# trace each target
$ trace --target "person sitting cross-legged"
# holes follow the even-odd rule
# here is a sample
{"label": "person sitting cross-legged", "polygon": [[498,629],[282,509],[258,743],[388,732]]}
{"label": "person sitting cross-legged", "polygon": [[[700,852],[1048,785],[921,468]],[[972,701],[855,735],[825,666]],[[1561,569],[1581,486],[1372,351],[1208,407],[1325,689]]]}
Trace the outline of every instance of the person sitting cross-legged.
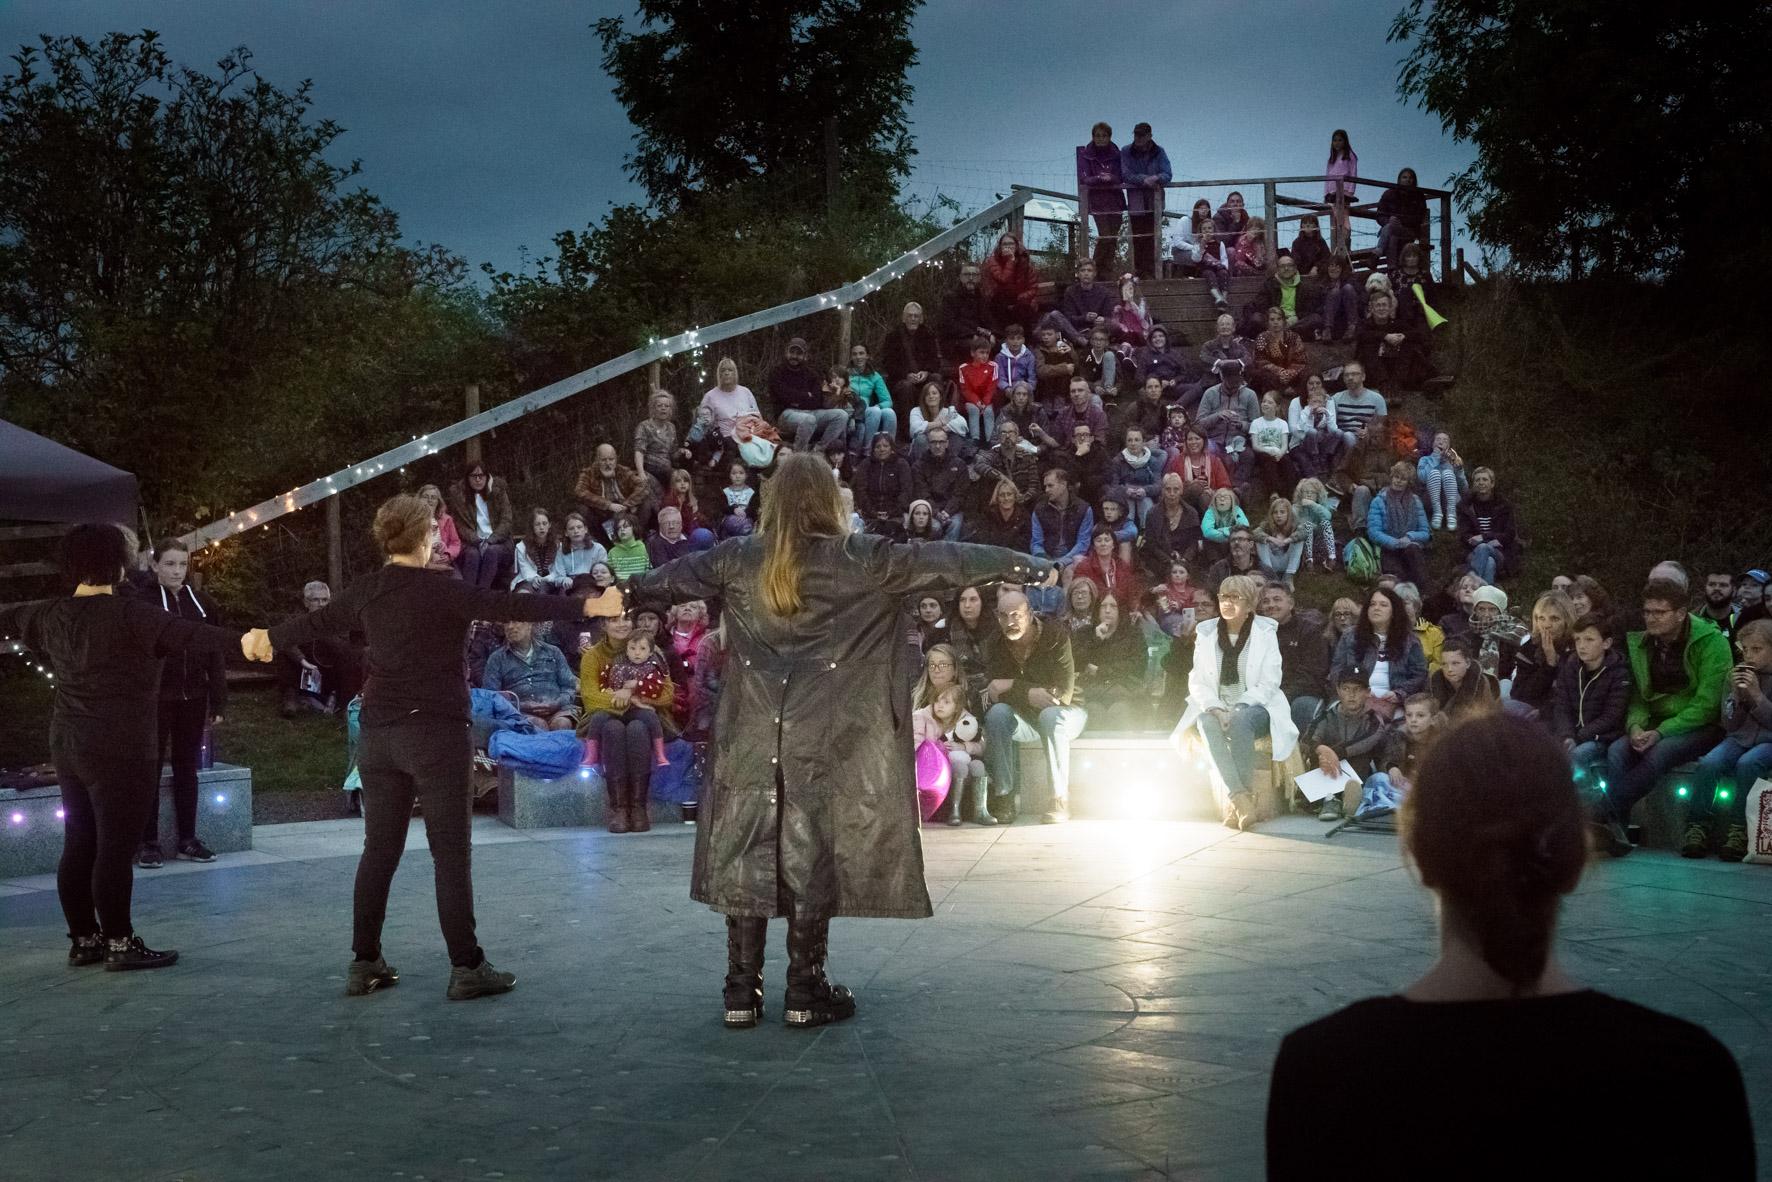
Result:
{"label": "person sitting cross-legged", "polygon": [[1627,633],[1626,646],[1633,681],[1625,736],[1613,742],[1608,751],[1605,793],[1592,801],[1597,844],[1615,858],[1630,853],[1632,847],[1625,830],[1633,806],[1653,789],[1660,778],[1680,765],[1710,751],[1724,735],[1719,722],[1732,656],[1728,640],[1708,621],[1687,612],[1687,587],[1665,579],[1650,579],[1642,594],[1644,631]]}
{"label": "person sitting cross-legged", "polygon": [[1724,737],[1700,759],[1689,792],[1687,828],[1680,853],[1687,857],[1704,857],[1715,837],[1711,830],[1718,817],[1727,827],[1719,855],[1723,861],[1740,862],[1749,850],[1745,807],[1749,792],[1758,781],[1772,775],[1772,620],[1756,619],[1740,627],[1736,637],[1743,660],[1729,671],[1721,708]]}
{"label": "person sitting cross-legged", "polygon": [[520,712],[548,730],[572,730],[578,722],[578,681],[561,650],[553,644],[535,638],[535,625],[527,622],[513,621],[505,624],[505,643],[488,656],[480,688],[512,695]]}
{"label": "person sitting cross-legged", "polygon": [[1275,620],[1255,614],[1262,581],[1252,576],[1233,576],[1220,583],[1217,592],[1218,618],[1197,621],[1186,709],[1171,738],[1177,745],[1196,724],[1229,795],[1224,809],[1225,825],[1245,831],[1257,820],[1254,792],[1257,767],[1254,741],[1265,734],[1271,738],[1272,758],[1280,762],[1290,758],[1299,737],[1282,691],[1282,661]]}
{"label": "person sitting cross-legged", "polygon": [[1399,460],[1391,466],[1389,485],[1370,501],[1365,522],[1368,538],[1379,548],[1381,569],[1406,579],[1420,588],[1427,588],[1429,575],[1425,549],[1431,538],[1428,517],[1420,497],[1411,488],[1416,469],[1406,461]]}
{"label": "person sitting cross-legged", "polygon": [[984,645],[985,753],[993,790],[993,811],[1003,820],[1012,819],[1019,805],[1020,781],[1018,743],[1038,738],[1045,750],[1052,793],[1052,807],[1041,819],[1049,824],[1069,820],[1070,744],[1087,724],[1087,711],[1075,701],[1076,677],[1069,630],[1058,623],[1037,618],[1023,591],[1007,589],[999,592],[996,611],[999,631],[990,635]]}
{"label": "person sitting cross-legged", "polygon": [[1342,775],[1342,765],[1346,763],[1359,783],[1345,785],[1342,793],[1331,793],[1322,800],[1317,819],[1326,822],[1340,821],[1346,814],[1349,803],[1356,803],[1360,787],[1377,771],[1376,758],[1386,736],[1385,726],[1371,707],[1370,670],[1353,663],[1337,668],[1333,676],[1337,700],[1318,716],[1300,742],[1307,762],[1323,774],[1334,777]]}

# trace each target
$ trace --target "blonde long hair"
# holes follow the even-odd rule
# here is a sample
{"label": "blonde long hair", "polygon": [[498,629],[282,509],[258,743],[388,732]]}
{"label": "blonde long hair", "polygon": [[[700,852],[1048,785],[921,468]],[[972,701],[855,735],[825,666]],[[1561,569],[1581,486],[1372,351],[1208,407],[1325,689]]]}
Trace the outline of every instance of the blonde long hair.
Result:
{"label": "blonde long hair", "polygon": [[826,458],[803,451],[783,457],[767,486],[757,530],[766,549],[760,571],[761,599],[767,610],[778,616],[795,616],[804,606],[800,588],[803,551],[808,540],[820,537],[843,537],[847,532],[846,516],[832,468]]}

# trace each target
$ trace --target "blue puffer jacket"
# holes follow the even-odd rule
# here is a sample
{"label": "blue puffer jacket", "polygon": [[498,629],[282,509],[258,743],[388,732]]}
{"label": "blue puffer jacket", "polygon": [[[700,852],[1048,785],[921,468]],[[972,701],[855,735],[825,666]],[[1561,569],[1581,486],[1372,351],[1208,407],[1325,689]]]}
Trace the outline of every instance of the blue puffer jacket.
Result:
{"label": "blue puffer jacket", "polygon": [[1412,539],[1422,547],[1430,541],[1429,522],[1421,497],[1411,491],[1400,494],[1388,487],[1371,501],[1367,516],[1367,533],[1370,540],[1382,549],[1394,550],[1403,548],[1404,538]]}

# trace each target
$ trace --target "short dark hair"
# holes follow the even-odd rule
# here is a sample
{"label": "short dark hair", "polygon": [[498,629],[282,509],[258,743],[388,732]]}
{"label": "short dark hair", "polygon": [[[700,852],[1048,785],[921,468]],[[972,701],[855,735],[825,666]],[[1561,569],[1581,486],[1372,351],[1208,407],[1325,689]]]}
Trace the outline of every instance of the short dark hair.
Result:
{"label": "short dark hair", "polygon": [[94,523],[75,526],[64,538],[61,546],[60,563],[62,573],[75,585],[110,586],[117,584],[134,557],[133,549],[122,529],[112,523]]}
{"label": "short dark hair", "polygon": [[1461,634],[1446,637],[1441,648],[1442,659],[1447,652],[1456,652],[1474,663],[1476,650],[1474,644],[1470,638]]}
{"label": "short dark hair", "polygon": [[1238,534],[1248,535],[1253,541],[1253,529],[1246,525],[1239,524],[1232,527],[1227,536],[1227,540],[1234,540]]}
{"label": "short dark hair", "polygon": [[1150,122],[1138,122],[1134,128],[1134,136],[1143,135],[1149,135],[1152,130]]}
{"label": "short dark hair", "polygon": [[1671,580],[1665,579],[1650,579],[1644,588],[1640,599],[1646,602],[1654,602],[1676,606],[1684,606],[1688,601],[1690,593],[1688,589]]}
{"label": "short dark hair", "polygon": [[1614,631],[1610,617],[1604,614],[1590,611],[1576,620],[1571,630],[1571,635],[1586,630],[1593,630],[1599,633],[1602,638],[1613,639]]}
{"label": "short dark hair", "polygon": [[1362,668],[1357,662],[1342,667],[1335,679],[1335,683],[1338,687],[1342,685],[1353,684],[1365,688],[1369,688],[1370,670]]}

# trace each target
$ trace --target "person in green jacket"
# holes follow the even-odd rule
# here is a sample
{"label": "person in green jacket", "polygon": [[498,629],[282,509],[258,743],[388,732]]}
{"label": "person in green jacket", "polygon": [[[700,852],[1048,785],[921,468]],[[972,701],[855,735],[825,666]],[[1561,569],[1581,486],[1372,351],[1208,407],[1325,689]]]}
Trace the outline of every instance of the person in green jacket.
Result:
{"label": "person in green jacket", "polygon": [[870,361],[867,347],[856,343],[850,350],[850,366],[847,374],[850,391],[859,401],[863,409],[860,436],[861,455],[870,453],[873,435],[884,432],[896,438],[897,418],[888,387],[883,377]]}
{"label": "person in green jacket", "polygon": [[1629,853],[1632,848],[1624,829],[1634,804],[1650,793],[1663,775],[1709,751],[1721,737],[1721,703],[1732,661],[1730,642],[1711,621],[1689,613],[1687,588],[1665,579],[1651,579],[1642,593],[1645,630],[1627,635],[1627,650],[1632,679],[1626,734],[1609,747],[1604,798],[1597,802],[1595,820],[1606,832],[1602,845],[1614,858]]}

